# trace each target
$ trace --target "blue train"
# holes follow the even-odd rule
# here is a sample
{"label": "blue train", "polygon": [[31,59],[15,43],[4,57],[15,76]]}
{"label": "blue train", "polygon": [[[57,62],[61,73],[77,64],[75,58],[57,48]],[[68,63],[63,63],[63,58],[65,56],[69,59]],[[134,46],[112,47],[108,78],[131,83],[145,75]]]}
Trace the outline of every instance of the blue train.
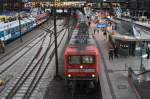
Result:
{"label": "blue train", "polygon": [[19,20],[11,21],[13,22],[4,23],[0,23],[0,40],[5,42],[8,41],[12,40],[20,36],[21,35],[23,35],[28,32],[32,30],[37,26],[41,24],[47,20],[49,15],[46,13],[42,13],[44,14],[40,14],[35,17],[31,18],[22,18],[24,19],[20,20],[21,26],[21,32],[20,34],[19,25]]}

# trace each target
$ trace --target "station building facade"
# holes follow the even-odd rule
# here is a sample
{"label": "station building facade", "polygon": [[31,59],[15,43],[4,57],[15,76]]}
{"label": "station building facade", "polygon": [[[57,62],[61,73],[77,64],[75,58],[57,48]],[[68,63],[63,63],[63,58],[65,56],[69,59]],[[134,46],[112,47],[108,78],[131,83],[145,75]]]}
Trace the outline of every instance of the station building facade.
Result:
{"label": "station building facade", "polygon": [[22,8],[24,4],[25,1],[24,0],[20,1],[22,0],[0,0],[0,11],[11,10],[9,11],[14,10],[20,9],[18,8],[21,7]]}
{"label": "station building facade", "polygon": [[149,8],[150,4],[150,0],[129,0],[129,8],[132,12],[133,15],[136,16],[140,15],[140,17],[142,13],[145,17],[146,16],[150,18],[150,6]]}

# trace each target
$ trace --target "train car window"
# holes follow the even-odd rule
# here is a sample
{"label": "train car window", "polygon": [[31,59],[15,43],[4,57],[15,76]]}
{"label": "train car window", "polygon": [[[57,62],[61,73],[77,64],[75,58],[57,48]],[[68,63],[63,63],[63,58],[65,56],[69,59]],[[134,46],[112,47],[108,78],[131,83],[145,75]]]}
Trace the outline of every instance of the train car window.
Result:
{"label": "train car window", "polygon": [[94,64],[94,56],[82,56],[81,60],[82,58],[82,64]]}
{"label": "train car window", "polygon": [[8,31],[6,30],[5,29],[4,36],[8,35]]}
{"label": "train car window", "polygon": [[13,31],[11,32],[16,32],[16,27],[13,27]]}
{"label": "train car window", "polygon": [[72,56],[69,56],[69,64],[70,64],[74,65],[72,64],[76,65],[74,64],[80,64],[81,63],[80,60],[80,56],[74,56],[76,55]]}
{"label": "train car window", "polygon": [[13,27],[13,32],[16,32],[16,27]]}
{"label": "train car window", "polygon": [[18,30],[17,26],[16,28],[15,26],[15,32],[19,31]]}
{"label": "train car window", "polygon": [[25,27],[25,24],[23,24],[22,27]]}
{"label": "train car window", "polygon": [[0,33],[0,38],[5,36],[4,35],[3,31],[2,30]]}
{"label": "train car window", "polygon": [[30,24],[29,21],[26,25],[27,29],[30,25]]}
{"label": "train car window", "polygon": [[10,33],[11,32],[9,28],[7,31],[6,29],[6,35]]}
{"label": "train car window", "polygon": [[10,28],[10,33],[14,32],[14,28]]}
{"label": "train car window", "polygon": [[19,26],[17,26],[16,29],[16,31],[19,31]]}
{"label": "train car window", "polygon": [[0,33],[0,40],[2,36],[1,33],[0,31]]}
{"label": "train car window", "polygon": [[14,27],[10,29],[10,32],[11,34],[16,32],[16,28]]}
{"label": "train car window", "polygon": [[29,23],[30,27],[33,23],[33,21]]}

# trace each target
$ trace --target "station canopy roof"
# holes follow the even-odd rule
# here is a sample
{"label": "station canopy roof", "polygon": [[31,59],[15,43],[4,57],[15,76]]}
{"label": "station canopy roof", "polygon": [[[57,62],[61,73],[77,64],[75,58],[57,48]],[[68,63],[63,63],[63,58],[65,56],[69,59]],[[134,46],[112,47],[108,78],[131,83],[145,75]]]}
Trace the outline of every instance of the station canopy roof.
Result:
{"label": "station canopy roof", "polygon": [[[129,22],[117,20],[114,22],[118,23],[116,25],[115,35],[112,35],[112,37],[119,40],[128,41],[150,41],[150,31],[148,30],[143,29],[140,27],[136,25]],[[110,33],[114,32],[110,30],[109,30]]]}

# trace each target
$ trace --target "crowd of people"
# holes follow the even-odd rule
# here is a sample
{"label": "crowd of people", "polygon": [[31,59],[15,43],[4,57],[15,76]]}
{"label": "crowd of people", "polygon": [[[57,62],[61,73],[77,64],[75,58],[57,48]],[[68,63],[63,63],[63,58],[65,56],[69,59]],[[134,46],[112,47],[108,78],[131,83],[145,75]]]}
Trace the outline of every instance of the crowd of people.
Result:
{"label": "crowd of people", "polygon": [[110,61],[112,59],[113,61],[113,58],[118,58],[119,56],[118,52],[118,48],[119,47],[115,46],[114,49],[109,49],[108,53],[109,59]]}
{"label": "crowd of people", "polygon": [[[103,33],[104,39],[105,40],[107,40],[108,36],[106,29],[107,28],[98,28],[97,29],[96,24],[99,24],[101,21],[97,18],[93,19],[89,17],[87,17],[88,21],[89,28],[90,27],[92,27],[94,35],[96,34],[94,33],[100,33],[100,31],[103,31],[101,33]],[[118,58],[119,57],[118,52],[118,46],[115,46],[111,48],[110,47],[108,52],[109,60],[113,60],[114,58]],[[113,24],[109,21],[107,21],[107,24],[110,26]]]}

